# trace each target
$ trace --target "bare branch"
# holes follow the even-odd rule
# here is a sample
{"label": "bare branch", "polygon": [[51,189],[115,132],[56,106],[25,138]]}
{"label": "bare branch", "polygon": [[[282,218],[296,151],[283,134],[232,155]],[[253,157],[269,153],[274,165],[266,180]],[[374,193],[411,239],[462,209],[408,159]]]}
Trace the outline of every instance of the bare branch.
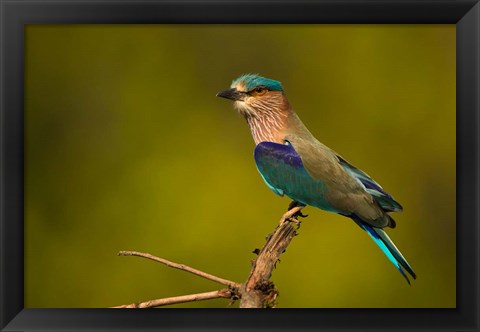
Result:
{"label": "bare branch", "polygon": [[258,251],[258,258],[253,262],[251,271],[246,282],[242,286],[240,292],[242,296],[240,304],[240,308],[251,308],[274,307],[276,298],[278,293],[270,279],[273,270],[279,260],[279,257],[286,249],[295,235],[300,223],[297,216],[302,216],[300,212],[304,206],[295,206],[282,216],[279,224],[273,234],[268,237],[266,243],[262,249]]}
{"label": "bare branch", "polygon": [[278,292],[275,288],[274,284],[269,280],[280,256],[286,249],[295,235],[297,235],[296,231],[300,225],[299,217],[307,217],[300,212],[305,207],[293,201],[288,210],[281,218],[279,224],[273,233],[268,236],[265,244],[261,250],[257,248],[254,252],[259,255],[252,263],[252,267],[249,275],[245,283],[241,284],[215,276],[182,264],[175,263],[159,257],[154,256],[150,254],[133,251],[120,251],[117,255],[124,256],[136,256],[146,258],[167,265],[167,266],[191,273],[209,280],[228,286],[229,288],[215,291],[153,300],[140,303],[136,303],[118,306],[113,308],[148,308],[188,302],[205,300],[219,298],[225,298],[233,300],[241,299],[240,308],[256,308],[275,307],[275,302]]}
{"label": "bare branch", "polygon": [[150,308],[182,303],[206,300],[218,298],[233,298],[236,296],[234,291],[227,289],[222,289],[216,291],[200,293],[186,295],[166,298],[160,299],[151,300],[139,303],[135,303],[117,306],[112,308]]}
{"label": "bare branch", "polygon": [[146,258],[163,264],[170,267],[189,272],[209,280],[237,289],[241,287],[241,285],[235,282],[218,277],[199,270],[193,268],[186,265],[172,262],[167,260],[147,253],[143,253],[134,251],[121,251],[117,254],[120,256],[136,256]]}

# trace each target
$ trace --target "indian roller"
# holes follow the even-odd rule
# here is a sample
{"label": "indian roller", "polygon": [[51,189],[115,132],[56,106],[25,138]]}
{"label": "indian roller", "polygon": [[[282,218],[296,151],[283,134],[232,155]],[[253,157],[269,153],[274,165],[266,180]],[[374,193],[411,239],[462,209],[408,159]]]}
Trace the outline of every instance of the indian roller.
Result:
{"label": "indian roller", "polygon": [[277,195],[290,197],[298,206],[311,206],[350,218],[362,229],[367,232],[374,241],[410,284],[406,271],[415,279],[416,275],[409,264],[383,229],[387,227],[394,228],[396,223],[389,213],[402,211],[402,206],[376,182],[367,174],[353,165],[334,151],[318,141],[306,127],[292,108],[279,81],[263,77],[256,74],[245,74],[232,81],[231,88],[220,92],[216,96],[233,100],[235,109],[244,117],[248,124],[255,143],[254,156],[257,168],[267,186]]}

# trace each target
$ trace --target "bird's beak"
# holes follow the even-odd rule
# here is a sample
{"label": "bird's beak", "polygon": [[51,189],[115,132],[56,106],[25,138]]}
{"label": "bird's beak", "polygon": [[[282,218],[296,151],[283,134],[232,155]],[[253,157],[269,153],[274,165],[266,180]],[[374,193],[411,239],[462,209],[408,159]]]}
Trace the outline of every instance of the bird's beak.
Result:
{"label": "bird's beak", "polygon": [[231,89],[224,90],[217,93],[216,96],[236,101],[244,99],[243,98],[243,94],[236,89],[235,88],[231,88]]}

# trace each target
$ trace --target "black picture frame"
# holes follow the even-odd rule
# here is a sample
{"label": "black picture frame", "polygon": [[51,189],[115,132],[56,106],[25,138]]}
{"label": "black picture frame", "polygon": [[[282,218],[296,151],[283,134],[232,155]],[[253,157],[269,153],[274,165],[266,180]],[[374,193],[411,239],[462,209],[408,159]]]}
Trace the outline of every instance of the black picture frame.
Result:
{"label": "black picture frame", "polygon": [[[477,0],[399,1],[378,0],[314,1],[225,0],[171,1],[150,0],[146,1],[121,0],[101,1],[52,1],[40,0],[28,1],[0,0],[1,22],[1,116],[0,203],[1,257],[0,324],[1,331],[60,330],[215,330],[306,330],[428,330],[475,331],[479,330],[479,208],[479,72],[480,6]],[[456,24],[457,50],[457,309],[286,309],[264,310],[211,309],[171,309],[165,310],[145,309],[129,310],[107,309],[24,309],[23,172],[23,156],[24,132],[23,121],[24,25],[46,23],[193,23],[300,23],[304,24],[323,23],[439,23]]]}

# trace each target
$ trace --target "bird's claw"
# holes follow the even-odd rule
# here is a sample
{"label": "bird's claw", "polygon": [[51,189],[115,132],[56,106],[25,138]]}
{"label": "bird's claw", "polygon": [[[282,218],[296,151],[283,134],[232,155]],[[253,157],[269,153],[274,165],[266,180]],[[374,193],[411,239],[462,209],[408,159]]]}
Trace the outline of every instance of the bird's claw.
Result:
{"label": "bird's claw", "polygon": [[[306,205],[301,203],[297,201],[291,201],[288,207],[288,211],[292,210],[294,208],[298,207],[302,208],[306,206]],[[305,214],[303,214],[301,210],[299,210],[291,216],[291,218],[295,218],[300,217],[305,218],[309,216]]]}
{"label": "bird's claw", "polygon": [[309,216],[305,214],[304,214],[300,211],[299,211],[292,216],[294,217],[300,217],[305,218]]}

